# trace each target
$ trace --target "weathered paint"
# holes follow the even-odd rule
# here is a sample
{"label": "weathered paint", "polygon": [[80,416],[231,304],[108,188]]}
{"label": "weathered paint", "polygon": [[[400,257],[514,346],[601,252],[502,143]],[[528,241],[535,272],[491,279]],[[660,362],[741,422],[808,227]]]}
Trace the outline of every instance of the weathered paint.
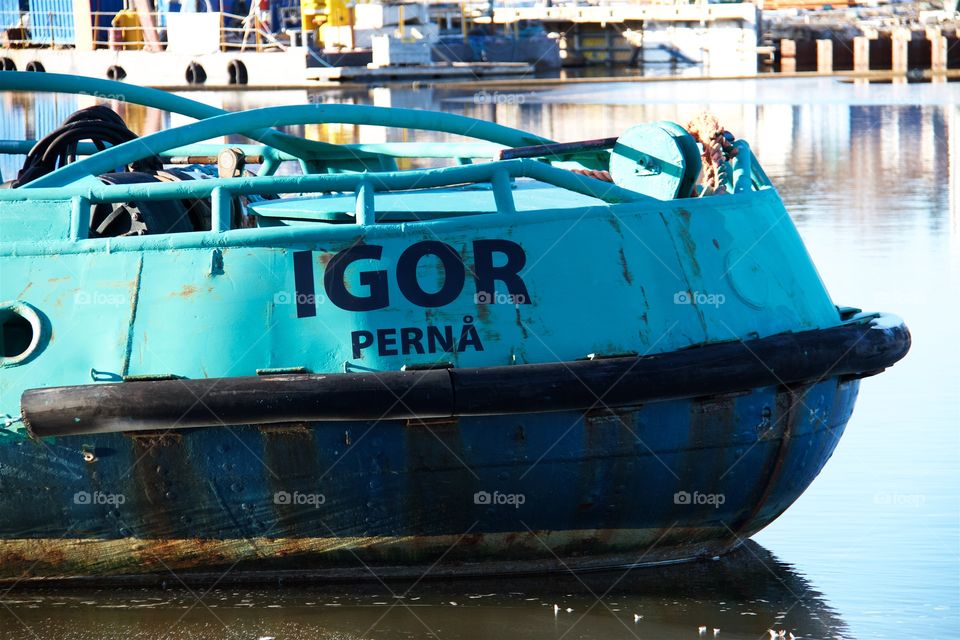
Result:
{"label": "weathered paint", "polygon": [[[643,563],[716,555],[766,525],[798,497],[832,451],[850,414],[858,383],[827,380],[806,389],[803,403],[830,409],[822,414],[795,409],[792,391],[770,388],[716,398],[663,402],[611,412],[537,414],[511,417],[464,418],[441,424],[400,422],[319,424],[196,430],[175,433],[56,438],[52,443],[13,439],[0,448],[5,494],[0,522],[2,576],[13,579],[29,568],[31,577],[227,569],[296,570],[362,575],[361,561],[391,574],[414,573],[443,556],[447,563],[482,563],[476,566],[439,567],[439,573],[562,568],[554,554],[571,566],[593,567],[634,562]],[[521,505],[477,504],[476,492],[525,496]],[[724,495],[721,505],[677,503],[676,492]],[[324,496],[298,504],[296,496]],[[85,449],[95,454],[92,463],[84,460]]]}
{"label": "weathered paint", "polygon": [[[5,371],[1,411],[16,416],[19,395],[29,387],[90,383],[90,368],[119,376],[170,373],[190,378],[255,375],[257,369],[305,366],[313,372],[343,371],[344,363],[372,370],[391,370],[449,360],[463,367],[580,359],[589,354],[660,353],[702,343],[832,326],[840,320],[796,234],[773,191],[684,204],[695,212],[689,228],[696,241],[701,276],[688,271],[681,242],[663,225],[661,215],[640,208],[569,210],[518,217],[510,227],[510,237],[521,244],[528,261],[522,273],[531,304],[478,304],[471,277],[456,300],[442,308],[428,309],[407,302],[396,278],[396,259],[410,245],[430,239],[465,248],[466,264],[473,265],[471,240],[504,237],[502,218],[492,215],[418,223],[300,227],[279,229],[241,229],[220,234],[194,233],[161,241],[156,237],[101,239],[33,246],[35,256],[24,255],[25,243],[0,244],[5,276],[0,284],[0,300],[14,299],[29,281],[45,284],[28,291],[28,300],[47,318],[54,338],[31,368]],[[462,331],[465,316],[474,318],[484,350],[382,356],[373,348],[353,357],[352,332],[427,326],[422,313],[431,311],[430,325]],[[383,248],[380,261],[365,260],[346,271],[346,288],[363,293],[362,273],[385,272],[389,307],[371,312],[352,312],[331,304],[324,294],[325,258],[359,242]],[[758,309],[738,294],[726,272],[725,254],[746,251],[756,243],[750,254],[758,263],[776,265],[752,275],[769,283],[767,304]],[[294,252],[312,250],[315,291],[321,296],[315,317],[297,317]],[[724,304],[675,304],[676,294],[723,296]],[[211,274],[208,238],[222,246],[223,274]],[[417,274],[424,289],[439,289],[440,273],[421,270]],[[618,235],[606,221],[613,214],[631,230]],[[622,277],[621,249],[635,276],[631,283]],[[71,280],[49,282],[50,269],[73,276]],[[671,202],[655,204],[666,215],[677,207]],[[717,238],[726,251],[718,251],[708,238]],[[192,296],[180,296],[186,286],[196,288]],[[128,370],[123,366],[130,332]],[[500,281],[495,296],[508,294]],[[174,241],[184,242],[178,249],[166,249]],[[134,306],[151,312],[133,314]],[[565,233],[574,224],[578,233]]]}

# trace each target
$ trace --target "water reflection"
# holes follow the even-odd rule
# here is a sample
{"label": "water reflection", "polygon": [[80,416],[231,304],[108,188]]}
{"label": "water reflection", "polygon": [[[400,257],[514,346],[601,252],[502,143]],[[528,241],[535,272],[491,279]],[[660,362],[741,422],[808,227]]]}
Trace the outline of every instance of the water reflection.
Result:
{"label": "water reflection", "polygon": [[249,589],[227,585],[229,576],[215,589],[198,588],[188,592],[171,577],[170,583],[178,588],[43,592],[14,592],[3,599],[1,637],[80,638],[292,638],[315,639],[440,637],[445,639],[504,638],[651,638],[666,639],[699,637],[699,626],[706,626],[708,638],[716,627],[722,638],[755,639],[768,636],[767,628],[782,629],[804,638],[837,638],[846,635],[846,625],[802,576],[761,546],[749,541],[744,548],[717,561],[641,570],[483,581],[437,582],[426,579],[416,584],[370,582],[360,585],[290,586],[280,589]]}

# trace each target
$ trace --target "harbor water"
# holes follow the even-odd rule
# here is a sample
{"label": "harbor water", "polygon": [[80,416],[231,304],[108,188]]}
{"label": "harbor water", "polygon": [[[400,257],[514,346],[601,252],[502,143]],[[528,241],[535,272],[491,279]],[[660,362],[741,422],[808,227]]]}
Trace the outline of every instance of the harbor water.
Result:
{"label": "harbor water", "polygon": [[[960,347],[956,334],[960,312],[960,83],[870,83],[823,78],[672,82],[591,82],[537,87],[460,84],[280,92],[190,93],[190,97],[230,109],[310,102],[351,103],[441,110],[495,121],[563,141],[615,136],[633,124],[657,120],[685,121],[706,108],[729,130],[748,141],[783,199],[837,305],[899,312],[911,328],[914,346],[904,361],[883,375],[863,380],[857,407],[836,452],[809,490],[778,520],[729,557],[688,565],[564,576],[437,582],[427,574],[417,582],[248,586],[233,584],[228,571],[216,586],[186,587],[174,573],[159,588],[0,591],[0,639],[201,638],[287,639],[428,638],[472,640],[484,638],[579,639],[769,638],[768,628],[801,638],[942,638],[954,636],[960,628]],[[77,109],[101,100],[114,105],[136,132],[147,133],[189,121],[139,107],[109,102],[110,97],[4,94],[0,138],[39,138]],[[422,134],[348,125],[313,125],[290,129],[294,134],[335,143],[423,140]],[[0,167],[5,180],[15,176],[17,161],[4,158]]]}

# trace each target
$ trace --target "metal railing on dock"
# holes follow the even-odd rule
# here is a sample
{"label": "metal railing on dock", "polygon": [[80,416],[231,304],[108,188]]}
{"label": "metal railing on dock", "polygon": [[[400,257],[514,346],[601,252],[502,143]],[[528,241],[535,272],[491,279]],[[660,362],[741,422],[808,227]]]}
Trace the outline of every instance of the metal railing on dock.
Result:
{"label": "metal railing on dock", "polygon": [[[138,12],[125,10],[117,12],[96,11],[90,12],[90,24],[85,28],[77,24],[76,15],[71,11],[22,12],[3,7],[4,0],[0,0],[0,48],[10,49],[40,47],[49,48],[75,47],[81,39],[95,49],[128,50],[162,50],[166,47],[165,34],[171,12]],[[259,51],[287,48],[270,31],[258,14],[240,15],[224,12],[217,12],[219,50]]]}

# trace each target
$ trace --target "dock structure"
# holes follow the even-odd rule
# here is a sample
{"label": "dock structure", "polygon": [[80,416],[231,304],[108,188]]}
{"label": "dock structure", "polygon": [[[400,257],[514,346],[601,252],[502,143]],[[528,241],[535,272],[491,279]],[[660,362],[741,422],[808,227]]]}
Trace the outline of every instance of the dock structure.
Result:
{"label": "dock structure", "polygon": [[[17,8],[6,11],[0,5],[0,70],[46,72],[91,76],[162,88],[289,87],[358,81],[405,80],[530,75],[543,57],[536,48],[531,55],[519,55],[508,46],[501,52],[492,50],[506,38],[489,38],[492,43],[478,54],[468,46],[454,52],[448,44],[439,41],[437,25],[427,19],[427,4],[369,3],[356,7],[333,23],[311,18],[310,28],[280,32],[263,24],[254,4],[246,16],[221,11],[180,12],[115,10],[111,12],[93,10],[80,0],[48,16],[50,27],[44,29],[13,0]],[[557,41],[542,37],[537,40],[543,50],[557,52]],[[323,11],[314,1],[310,11]],[[343,9],[341,0],[332,2]]]}
{"label": "dock structure", "polygon": [[470,5],[453,5],[445,3],[431,3],[431,15],[442,25],[450,27],[460,23],[461,17],[469,23],[463,25],[464,33],[478,25],[518,31],[523,24],[541,24],[546,31],[557,34],[565,66],[596,63],[618,65],[657,61],[697,64],[715,72],[736,73],[755,73],[757,64],[757,37],[760,12],[753,2],[710,4],[705,2],[685,3],[666,3],[634,2],[611,4],[574,3],[555,6],[530,6],[494,5],[493,9],[472,9]]}
{"label": "dock structure", "polygon": [[[594,64],[616,66],[667,63],[676,67],[670,74],[709,77],[753,76],[759,72],[870,73],[880,71],[905,77],[923,70],[940,78],[960,70],[959,13],[947,11],[909,11],[901,7],[801,10],[807,0],[774,0],[790,11],[760,10],[769,1],[717,3],[643,0],[532,4],[524,0],[481,0],[366,3],[351,10],[347,26],[324,24],[309,31],[267,29],[255,10],[245,16],[215,11],[192,13],[121,10],[112,12],[86,10],[86,0],[74,0],[73,10],[47,14],[48,27],[34,20],[13,0],[18,9],[0,13],[0,69],[81,74],[154,86],[300,86],[308,83],[523,76],[560,67]],[[343,0],[323,0],[341,6]]]}
{"label": "dock structure", "polygon": [[938,27],[928,27],[923,30],[897,27],[884,31],[875,31],[849,38],[836,37],[798,40],[785,38],[776,41],[775,65],[773,70],[788,73],[812,71],[826,74],[845,71],[864,73],[876,71],[887,71],[904,76],[922,71],[930,71],[934,77],[960,68],[960,37],[956,31],[946,31]]}
{"label": "dock structure", "polygon": [[914,5],[897,4],[882,8],[861,8],[845,10],[827,9],[796,12],[765,11],[763,17],[764,42],[774,52],[762,69],[787,73],[802,72],[834,73],[851,71],[860,74],[880,71],[903,76],[923,71],[937,76],[960,69],[960,12],[949,10],[918,10]]}

